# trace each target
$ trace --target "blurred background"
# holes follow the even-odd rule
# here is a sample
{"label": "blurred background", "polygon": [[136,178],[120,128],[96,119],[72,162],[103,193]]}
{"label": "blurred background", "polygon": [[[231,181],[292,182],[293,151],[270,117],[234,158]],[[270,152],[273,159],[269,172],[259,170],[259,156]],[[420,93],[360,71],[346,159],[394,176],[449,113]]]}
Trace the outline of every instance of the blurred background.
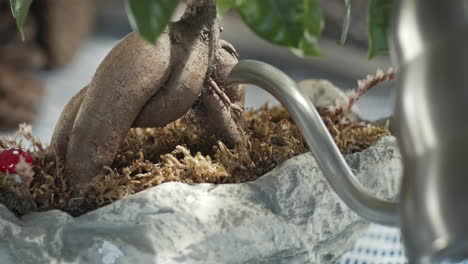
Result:
{"label": "blurred background", "polygon": [[[25,41],[23,42],[11,16],[8,0],[0,0],[0,127],[2,135],[14,134],[19,122],[32,122],[34,134],[48,144],[61,110],[70,98],[90,81],[97,67],[108,52],[119,40],[131,31],[126,14],[125,0],[48,0],[34,1],[31,12],[25,27]],[[343,47],[336,43],[340,36],[344,6],[343,0],[322,0],[325,17],[325,28],[319,44],[325,58],[300,58],[292,54],[288,49],[272,45],[256,36],[241,20],[234,10],[229,12],[221,19],[224,30],[221,37],[233,44],[240,54],[240,59],[255,59],[269,63],[284,71],[297,81],[310,78],[327,79],[343,90],[355,89],[357,80],[374,73],[379,68],[385,70],[391,65],[388,56],[379,56],[370,61],[367,60],[367,0],[352,0],[350,32],[346,43]],[[393,90],[391,83],[373,89],[357,103],[365,119],[373,120],[391,115]],[[254,87],[247,87],[246,107],[257,107],[267,101],[276,104],[276,100],[262,90]],[[174,20],[179,16],[184,9],[183,5],[178,8]]]}

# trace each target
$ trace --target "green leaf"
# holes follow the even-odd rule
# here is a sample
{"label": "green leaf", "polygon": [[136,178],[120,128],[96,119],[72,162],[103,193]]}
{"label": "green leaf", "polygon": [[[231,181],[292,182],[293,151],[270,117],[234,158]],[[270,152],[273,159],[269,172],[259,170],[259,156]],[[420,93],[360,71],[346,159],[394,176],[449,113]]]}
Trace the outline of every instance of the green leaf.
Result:
{"label": "green leaf", "polygon": [[368,13],[368,27],[369,43],[368,58],[371,59],[377,55],[384,53],[388,51],[388,31],[390,24],[390,18],[391,12],[392,0],[370,0],[369,4]]}
{"label": "green leaf", "polygon": [[291,48],[295,54],[302,55],[309,55],[318,56],[320,53],[317,40],[321,33],[323,28],[323,16],[320,8],[320,4],[319,0],[256,0],[244,1],[239,2],[237,7],[245,23],[260,37],[275,44]]}
{"label": "green leaf", "polygon": [[345,15],[343,21],[341,37],[339,41],[338,42],[340,45],[344,45],[345,44],[349,28],[350,20],[350,10],[351,12],[350,0],[344,0],[345,2]]}
{"label": "green leaf", "polygon": [[128,0],[127,14],[129,18],[132,28],[140,34],[143,38],[152,43],[154,43],[159,35],[163,32],[170,20],[180,0]]}
{"label": "green leaf", "polygon": [[297,48],[290,48],[293,53],[297,56],[301,57],[308,56],[314,56],[322,58],[323,56],[321,52],[320,51],[318,43],[318,39],[315,37],[308,35],[308,33],[305,33],[305,35],[304,39],[302,39]]}
{"label": "green leaf", "polygon": [[24,26],[32,0],[10,0],[11,8],[13,16],[16,20],[16,23],[19,30],[21,34],[23,41],[24,39],[24,32],[23,30]]}
{"label": "green leaf", "polygon": [[304,18],[306,31],[311,35],[315,37],[319,37],[323,29],[324,25],[324,23],[322,11],[320,7],[320,1],[318,0],[304,0],[305,16]]}

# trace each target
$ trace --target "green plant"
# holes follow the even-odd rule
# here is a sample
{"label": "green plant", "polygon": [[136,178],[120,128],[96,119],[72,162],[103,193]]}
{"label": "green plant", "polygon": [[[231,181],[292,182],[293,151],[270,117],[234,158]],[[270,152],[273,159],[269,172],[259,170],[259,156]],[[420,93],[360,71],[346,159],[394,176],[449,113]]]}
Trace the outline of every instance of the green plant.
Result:
{"label": "green plant", "polygon": [[24,34],[23,29],[30,6],[31,6],[32,0],[10,0],[12,12],[13,16],[15,17],[18,28],[22,35],[24,41]]}
{"label": "green plant", "polygon": [[[228,10],[234,7],[238,11],[245,23],[259,36],[272,43],[291,48],[295,54],[303,56],[321,56],[318,41],[324,25],[324,21],[320,6],[320,0],[215,0],[220,14],[224,14]],[[128,14],[132,27],[140,33],[142,37],[153,43],[169,23],[170,19],[180,0],[128,0]],[[369,0],[368,13],[369,59],[388,50],[387,34],[389,23],[392,0]],[[13,14],[17,21],[18,29],[22,31],[25,19],[32,0],[10,0]],[[342,33],[339,41],[340,45],[345,43],[350,21],[350,15],[351,9],[350,0],[343,0],[347,10],[344,16]]]}
{"label": "green plant", "polygon": [[[180,20],[173,23],[168,23],[179,1],[173,0],[128,0],[128,11],[131,23],[138,33],[131,33],[117,44],[104,59],[89,84],[73,97],[64,109],[55,128],[48,155],[64,165],[64,175],[72,184],[74,196],[83,196],[88,190],[91,182],[106,173],[105,168],[111,165],[131,128],[149,128],[162,127],[180,118],[188,112],[193,112],[202,126],[204,135],[215,135],[230,148],[235,148],[242,143],[242,129],[245,125],[245,114],[243,110],[245,92],[242,86],[225,87],[226,78],[237,63],[237,52],[230,44],[220,38],[222,28],[219,23],[218,14],[230,8],[236,8],[247,25],[260,36],[276,44],[288,47],[300,55],[320,55],[317,41],[323,27],[323,19],[318,0],[215,0],[187,0],[187,6]],[[18,19],[24,18],[27,7],[26,2],[18,0],[12,3]],[[345,40],[350,15],[345,18],[341,43]],[[381,8],[382,1],[371,1],[371,8]],[[384,41],[378,40],[376,46],[381,52]],[[370,35],[383,37],[378,34]],[[384,26],[389,24],[379,23]]]}

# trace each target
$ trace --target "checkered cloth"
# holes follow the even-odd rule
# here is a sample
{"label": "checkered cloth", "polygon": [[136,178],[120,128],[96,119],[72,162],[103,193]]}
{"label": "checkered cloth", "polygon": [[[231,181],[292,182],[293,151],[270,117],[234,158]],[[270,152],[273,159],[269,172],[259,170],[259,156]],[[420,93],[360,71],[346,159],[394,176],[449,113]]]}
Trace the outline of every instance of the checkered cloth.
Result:
{"label": "checkered cloth", "polygon": [[[404,264],[408,263],[405,254],[403,246],[401,243],[400,235],[400,231],[398,228],[394,228],[378,225],[371,225],[367,232],[359,239],[355,243],[354,247],[349,250],[341,259],[338,263],[341,264]],[[461,264],[468,264],[468,260],[458,263]]]}
{"label": "checkered cloth", "polygon": [[407,262],[402,244],[400,240],[400,233],[398,228],[394,228],[378,225],[371,225],[367,232],[359,239],[356,242],[353,248],[352,248],[343,256],[339,262],[341,264],[406,264]]}

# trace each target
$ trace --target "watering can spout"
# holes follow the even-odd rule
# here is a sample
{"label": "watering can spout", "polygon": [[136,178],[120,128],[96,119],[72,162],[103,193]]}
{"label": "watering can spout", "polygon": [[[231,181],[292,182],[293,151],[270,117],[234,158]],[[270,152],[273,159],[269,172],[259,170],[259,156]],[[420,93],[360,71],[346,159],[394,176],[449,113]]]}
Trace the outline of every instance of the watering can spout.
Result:
{"label": "watering can spout", "polygon": [[294,81],[281,71],[270,65],[257,61],[245,60],[238,63],[234,68],[228,78],[227,85],[250,84],[263,88],[269,92],[274,96],[284,105],[299,128],[308,146],[331,186],[345,203],[352,209],[364,218],[370,221],[388,225],[399,225],[398,207],[396,203],[379,199],[367,192],[357,180],[337,147],[315,108],[309,100],[299,89]]}

